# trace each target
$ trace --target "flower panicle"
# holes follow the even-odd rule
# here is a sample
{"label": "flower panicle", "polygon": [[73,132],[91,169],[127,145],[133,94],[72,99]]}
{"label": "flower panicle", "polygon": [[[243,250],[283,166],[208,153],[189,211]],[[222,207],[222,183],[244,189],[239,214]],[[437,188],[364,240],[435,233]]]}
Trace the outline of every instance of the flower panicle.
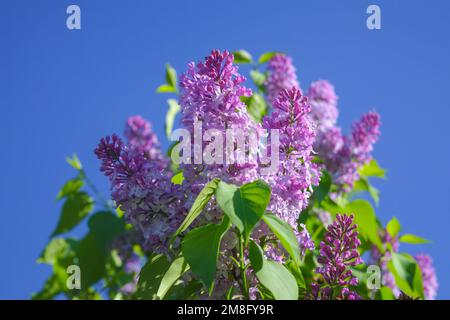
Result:
{"label": "flower panicle", "polygon": [[[358,265],[362,263],[362,259],[358,251],[358,247],[361,243],[358,237],[357,225],[353,223],[354,215],[337,214],[334,222],[328,226],[327,231],[324,236],[324,240],[320,244],[320,254],[318,261],[322,266],[318,267],[316,272],[322,275],[325,285],[321,286],[317,283],[312,286],[311,294],[313,298],[318,299],[360,299],[359,295],[348,287],[358,285],[358,279],[354,277],[350,268]],[[335,297],[332,296],[336,287],[340,289]]]}

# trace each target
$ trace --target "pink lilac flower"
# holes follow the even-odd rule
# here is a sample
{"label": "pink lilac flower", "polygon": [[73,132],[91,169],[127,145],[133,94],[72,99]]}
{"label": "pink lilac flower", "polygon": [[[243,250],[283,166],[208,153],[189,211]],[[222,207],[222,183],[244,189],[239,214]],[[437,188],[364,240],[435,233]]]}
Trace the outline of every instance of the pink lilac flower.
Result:
{"label": "pink lilac flower", "polygon": [[[322,275],[325,284],[319,287],[317,283],[313,285],[311,294],[313,299],[360,299],[359,295],[355,292],[351,291],[349,287],[358,285],[358,279],[354,277],[350,268],[351,267],[361,264],[362,260],[357,249],[361,242],[358,238],[357,225],[353,223],[353,215],[348,216],[346,215],[337,214],[336,219],[332,224],[328,226],[327,231],[324,236],[324,240],[320,244],[320,255],[317,261],[322,265],[315,270]],[[333,292],[332,288],[341,288],[336,297],[332,296]]]}
{"label": "pink lilac flower", "polygon": [[373,111],[371,111],[362,116],[361,120],[354,123],[352,127],[352,144],[354,157],[360,162],[363,163],[367,162],[371,160],[371,153],[373,149],[373,144],[375,144],[380,134],[380,127],[381,123],[379,114]]}
{"label": "pink lilac flower", "polygon": [[161,163],[161,167],[164,168],[167,164],[167,160],[163,154],[160,148],[160,144],[156,135],[153,131],[150,122],[149,122],[140,116],[139,115],[128,118],[125,129],[125,136],[127,137],[130,148],[134,149],[139,152],[144,154],[146,158],[153,161],[157,161]]}
{"label": "pink lilac flower", "polygon": [[282,54],[276,54],[269,60],[267,70],[268,68],[268,77],[265,84],[268,101],[271,105],[278,97],[280,92],[285,89],[289,90],[293,87],[300,89],[296,74],[296,70],[292,63],[292,58],[286,55]]}
{"label": "pink lilac flower", "polygon": [[[203,134],[206,130],[213,129],[225,134],[226,129],[233,129],[244,134],[253,132],[257,134],[260,126],[252,121],[246,110],[246,106],[239,97],[252,95],[251,90],[241,85],[246,79],[238,73],[238,67],[233,64],[234,56],[227,51],[222,51],[215,50],[202,62],[188,64],[188,71],[180,77],[180,102],[182,114],[180,119],[183,126],[191,132],[191,137],[194,137],[194,123],[201,122]],[[206,165],[190,164],[181,164],[187,184],[197,193],[211,178],[220,178],[225,181],[240,184],[252,181],[257,179],[257,161],[249,157],[244,164],[231,163]],[[207,142],[203,142],[202,148],[204,152]],[[223,143],[226,145],[226,138]]]}
{"label": "pink lilac flower", "polygon": [[423,284],[425,299],[429,300],[433,300],[436,298],[438,287],[439,286],[435,270],[433,266],[433,262],[430,256],[426,254],[417,254],[415,257],[422,274]]}
{"label": "pink lilac flower", "polygon": [[344,191],[350,191],[355,181],[359,180],[358,168],[372,159],[373,144],[376,142],[380,134],[380,115],[373,111],[363,115],[360,120],[353,124],[351,135],[347,136],[342,135],[340,128],[334,127],[328,129],[320,134],[320,138],[315,142],[315,149],[325,164],[325,168],[332,174],[334,183],[341,185]]}
{"label": "pink lilac flower", "polygon": [[314,144],[314,149],[324,162],[326,170],[332,174],[334,183],[341,186],[343,191],[350,191],[355,181],[359,180],[358,168],[372,159],[373,146],[376,142],[380,134],[380,118],[379,114],[373,111],[364,114],[361,119],[353,124],[351,134],[347,136],[343,135],[340,127],[336,125],[338,114],[337,102],[338,98],[332,84],[325,80],[320,80],[312,83],[308,91],[309,101],[311,105],[311,117],[317,128],[316,140]]}
{"label": "pink lilac flower", "polygon": [[335,126],[339,114],[337,106],[337,102],[338,98],[335,93],[334,88],[327,80],[319,80],[312,83],[308,91],[308,95],[311,106],[311,117],[316,124],[319,134]]}
{"label": "pink lilac flower", "polygon": [[280,163],[276,174],[263,177],[271,186],[272,194],[268,209],[290,224],[296,232],[302,250],[312,249],[314,245],[307,231],[303,226],[299,232],[296,224],[300,213],[307,205],[311,192],[312,185],[318,185],[320,173],[316,164],[312,163],[313,146],[315,135],[314,127],[308,116],[310,109],[307,99],[298,88],[293,87],[289,90],[283,89],[279,94],[278,98],[273,101],[274,110],[270,116],[266,116],[263,120],[263,128],[279,130],[280,147],[279,152]]}
{"label": "pink lilac flower", "polygon": [[[290,205],[294,205],[289,209],[295,209],[282,212],[281,215],[285,220],[294,224],[297,220],[299,212],[307,205],[307,201],[310,195],[310,189],[312,185],[318,184],[319,176],[318,167],[312,163],[313,144],[315,137],[315,132],[314,127],[309,118],[310,107],[305,96],[303,96],[300,90],[294,87],[289,90],[282,90],[279,94],[278,98],[274,100],[274,110],[270,116],[266,116],[263,120],[263,127],[268,130],[276,128],[279,132],[280,145],[279,150],[280,164],[277,175],[270,175],[267,179],[272,188],[272,197],[280,202],[288,201]],[[276,208],[279,203],[272,203]]]}
{"label": "pink lilac flower", "polygon": [[[253,181],[260,178],[260,164],[257,158],[249,156],[245,163],[205,164],[184,163],[180,165],[185,179],[181,186],[172,184],[170,171],[162,164],[166,161],[159,149],[159,145],[149,123],[139,117],[133,117],[128,120],[125,134],[128,139],[127,145],[117,136],[103,138],[95,152],[101,163],[101,169],[111,181],[112,198],[125,213],[125,219],[141,233],[144,239],[143,248],[155,252],[165,252],[169,237],[181,223],[195,198],[206,183],[215,178],[239,185]],[[292,89],[280,92],[274,104],[276,111],[264,122],[267,129],[275,128],[281,130],[281,162],[276,175],[266,177],[273,190],[273,195],[270,205],[270,210],[291,224],[295,229],[302,251],[313,248],[313,243],[307,230],[302,226],[297,230],[297,219],[300,212],[307,204],[312,185],[318,184],[319,174],[317,166],[312,163],[312,145],[314,141],[314,127],[309,118],[310,107],[295,83]],[[262,126],[253,122],[247,112],[245,104],[241,102],[241,96],[251,96],[251,91],[241,84],[246,79],[238,73],[231,54],[215,50],[202,62],[189,64],[188,71],[180,77],[180,88],[181,124],[191,133],[191,137],[195,136],[194,123],[202,121],[203,131],[211,129],[224,133],[226,129],[233,129],[237,132],[254,133],[259,137]],[[225,289],[235,284],[230,276],[235,271],[233,265],[228,261],[219,263],[216,292],[220,293]],[[213,199],[205,208],[204,212],[193,225],[216,222],[223,214]],[[225,237],[222,243],[224,257],[230,255],[236,244],[231,238]],[[274,259],[282,260],[285,256],[285,252],[273,251]],[[246,143],[245,147],[248,154],[250,146]],[[260,231],[268,235],[268,229]]]}
{"label": "pink lilac flower", "polygon": [[111,180],[112,198],[123,211],[125,219],[135,227],[144,237],[144,248],[156,252],[161,252],[166,250],[168,239],[181,222],[186,212],[182,206],[184,199],[179,187],[171,183],[171,174],[162,168],[159,161],[148,159],[146,154],[133,146],[125,145],[117,135],[110,137],[102,138],[94,153],[101,161],[101,170]]}

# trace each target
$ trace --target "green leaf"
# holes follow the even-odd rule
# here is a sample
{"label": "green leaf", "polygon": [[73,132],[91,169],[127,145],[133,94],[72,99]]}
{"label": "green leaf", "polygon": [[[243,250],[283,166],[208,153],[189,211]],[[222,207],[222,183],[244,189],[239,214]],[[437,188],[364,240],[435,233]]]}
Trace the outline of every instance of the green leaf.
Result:
{"label": "green leaf", "polygon": [[171,178],[171,182],[176,185],[182,185],[182,184],[184,180],[183,172],[181,171],[180,171]]}
{"label": "green leaf", "polygon": [[124,221],[111,212],[105,211],[101,211],[96,213],[91,216],[88,222],[89,229],[91,233],[92,233],[100,248],[106,252],[109,248],[113,241],[119,236],[125,233],[125,226]]}
{"label": "green leaf", "polygon": [[377,206],[379,202],[379,190],[371,185],[367,179],[368,178],[361,177],[360,179],[355,182],[352,192],[361,192],[368,191],[370,195],[374,201]]}
{"label": "green leaf", "polygon": [[277,237],[283,246],[297,265],[300,265],[300,254],[299,245],[296,237],[293,231],[291,226],[285,221],[273,214],[265,213],[262,218],[272,231]]}
{"label": "green leaf", "polygon": [[375,213],[371,205],[368,201],[358,199],[350,203],[343,209],[345,213],[350,214],[354,214],[354,221],[358,226],[358,230],[361,236],[370,241],[382,252],[384,252],[384,250],[380,237],[378,233],[378,226]]}
{"label": "green leaf", "polygon": [[225,215],[222,224],[210,224],[193,229],[185,236],[182,242],[182,253],[189,265],[193,273],[201,280],[211,294],[217,267],[217,261],[221,239],[230,226],[229,220]]}
{"label": "green leaf", "polygon": [[424,295],[422,283],[422,276],[419,268],[414,258],[407,254],[401,254],[392,252],[392,258],[388,263],[388,267],[389,271],[393,274],[397,287],[402,291],[408,295],[415,298],[419,297],[423,299]]}
{"label": "green leaf", "polygon": [[239,50],[234,52],[233,53],[234,57],[234,61],[236,64],[240,64],[251,63],[252,61],[252,57],[250,53],[245,50]]}
{"label": "green leaf", "polygon": [[80,268],[81,272],[81,290],[87,290],[89,286],[93,285],[101,279],[105,275],[106,271],[105,267],[107,258],[104,248],[99,244],[94,234],[90,232],[80,241],[78,250],[77,251],[78,264]]}
{"label": "green leaf", "polygon": [[295,277],[299,291],[299,296],[301,300],[304,296],[305,296],[307,291],[306,288],[306,282],[302,273],[298,265],[291,261],[288,261],[285,265],[293,275]]}
{"label": "green leaf", "polygon": [[251,70],[250,72],[250,76],[255,84],[259,89],[263,91],[264,89],[264,84],[267,78],[267,74],[265,73],[263,73],[257,70]]}
{"label": "green leaf", "polygon": [[192,206],[189,212],[180,226],[171,238],[170,242],[172,242],[180,233],[184,232],[203,210],[206,205],[209,201],[216,190],[218,184],[220,180],[216,178],[210,181],[202,190],[197,197]]}
{"label": "green leaf", "polygon": [[70,195],[72,195],[76,193],[83,187],[84,183],[84,181],[78,178],[74,178],[76,179],[72,179],[67,182],[66,183],[59,192],[57,196],[57,200],[59,200]]}
{"label": "green leaf", "polygon": [[381,300],[395,300],[395,297],[392,291],[393,290],[388,287],[384,286],[383,285],[380,289]]}
{"label": "green leaf", "polygon": [[68,298],[71,298],[75,296],[79,290],[68,290],[66,282],[68,278],[67,267],[75,264],[79,265],[79,262],[76,253],[79,247],[79,241],[70,238],[66,239],[55,239],[50,242],[37,262],[51,264],[53,268],[53,273],[43,288],[46,292],[41,291],[38,297],[34,297],[34,299],[49,299],[56,294],[65,293]]}
{"label": "green leaf", "polygon": [[299,291],[295,277],[282,265],[264,258],[263,252],[260,246],[253,241],[250,241],[249,250],[249,256],[251,264],[260,283],[272,293],[273,297],[277,300],[297,300]]}
{"label": "green leaf", "polygon": [[393,217],[388,223],[386,227],[387,232],[394,238],[397,236],[401,229],[401,226],[397,218],[395,217]]}
{"label": "green leaf", "polygon": [[171,168],[172,172],[178,172],[179,170],[179,166],[180,158],[178,154],[174,154],[172,158],[172,155],[173,149],[181,142],[177,141],[175,142],[173,142],[169,147],[167,152],[167,156],[170,160],[171,161],[170,166],[170,170]]}
{"label": "green leaf", "polygon": [[330,175],[327,171],[323,170],[322,173],[319,185],[318,186],[313,188],[314,189],[314,193],[316,197],[319,206],[322,202],[327,196],[330,190],[331,184],[331,177]]}
{"label": "green leaf", "polygon": [[374,159],[368,163],[359,168],[358,173],[359,171],[360,176],[365,177],[372,177],[385,178],[386,176],[386,170],[379,167],[378,162]]}
{"label": "green leaf", "polygon": [[94,204],[93,199],[89,195],[84,192],[81,192],[68,196],[66,201],[63,205],[59,221],[55,230],[52,234],[53,236],[67,232],[74,228],[77,225],[93,210]]}
{"label": "green leaf", "polygon": [[411,234],[403,234],[399,239],[400,242],[402,242],[410,244],[423,244],[430,243],[431,241],[415,235]]}
{"label": "green leaf", "polygon": [[176,90],[177,86],[177,75],[176,71],[170,64],[166,64],[166,83],[170,86]]}
{"label": "green leaf", "polygon": [[161,280],[161,282],[156,295],[162,300],[180,277],[189,269],[189,266],[187,265],[183,256],[180,256],[173,261]]}
{"label": "green leaf", "polygon": [[268,62],[273,56],[277,54],[277,52],[267,52],[265,53],[264,53],[259,57],[258,62],[261,64]]}
{"label": "green leaf", "polygon": [[167,102],[169,106],[169,108],[166,114],[165,122],[165,126],[166,136],[170,139],[171,134],[172,132],[175,119],[176,115],[180,112],[180,107],[176,99],[168,99]]}
{"label": "green leaf", "polygon": [[39,263],[54,264],[59,258],[67,256],[70,251],[72,247],[68,241],[74,241],[70,239],[67,240],[62,238],[54,238],[50,242],[43,251],[37,261]]}
{"label": "green leaf", "polygon": [[247,110],[253,121],[257,122],[258,123],[262,122],[263,117],[267,114],[267,105],[263,96],[257,93],[255,93],[250,97],[242,97],[241,100],[246,104],[247,108]]}
{"label": "green leaf", "polygon": [[271,191],[269,186],[264,182],[260,180],[256,180],[256,181],[246,184],[238,188],[237,186],[220,181],[216,190],[216,199],[220,207],[244,236],[245,243],[247,243],[250,233],[253,228],[259,221],[263,215],[270,200]]}
{"label": "green leaf", "polygon": [[177,89],[176,88],[166,84],[162,84],[164,85],[160,85],[156,90],[157,93],[176,93],[177,91]]}
{"label": "green leaf", "polygon": [[79,171],[83,168],[81,163],[77,155],[75,154],[71,157],[67,157],[66,159],[67,163],[75,169]]}
{"label": "green leaf", "polygon": [[151,300],[157,298],[157,293],[164,275],[170,266],[170,264],[165,255],[161,254],[156,254],[149,257],[147,262],[142,268],[140,272],[139,277],[136,294],[138,299]]}

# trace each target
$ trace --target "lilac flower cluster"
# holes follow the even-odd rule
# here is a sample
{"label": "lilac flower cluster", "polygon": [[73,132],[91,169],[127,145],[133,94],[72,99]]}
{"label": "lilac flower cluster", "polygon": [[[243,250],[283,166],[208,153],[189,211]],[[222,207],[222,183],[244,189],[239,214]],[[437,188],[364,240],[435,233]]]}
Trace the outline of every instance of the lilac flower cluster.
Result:
{"label": "lilac flower cluster", "polygon": [[379,128],[381,123],[379,114],[373,111],[363,114],[360,120],[354,123],[352,127],[352,132],[350,136],[344,136],[339,127],[332,127],[325,131],[321,132],[320,139],[316,140],[315,149],[325,164],[326,169],[333,175],[333,182],[342,186],[344,191],[350,191],[355,181],[359,179],[358,168],[372,159],[371,153],[373,149],[373,145],[378,139],[380,132]]}
{"label": "lilac flower cluster", "polygon": [[437,292],[439,286],[436,274],[431,257],[425,254],[417,254],[415,257],[422,274],[423,284],[425,299],[429,300],[433,300],[436,298]]}
{"label": "lilac flower cluster", "polygon": [[[263,129],[278,129],[280,134],[280,167],[277,174],[266,179],[272,188],[272,199],[269,208],[296,228],[299,212],[306,207],[310,195],[311,187],[318,184],[320,177],[320,167],[312,162],[314,142],[316,138],[316,130],[315,125],[311,118],[311,107],[307,97],[303,95],[298,82],[295,68],[292,63],[292,58],[282,54],[276,54],[268,61],[268,77],[265,84],[268,100],[273,107],[273,112],[263,119]],[[310,239],[306,234],[303,236],[299,235],[299,240],[307,248],[312,248],[312,243],[303,239]]]}
{"label": "lilac flower cluster", "polygon": [[[371,159],[371,153],[380,133],[380,116],[375,112],[370,112],[364,115],[359,122],[354,123],[351,134],[347,136],[342,135],[341,128],[336,125],[339,113],[337,106],[338,98],[332,84],[325,80],[320,80],[312,83],[308,90],[308,103],[311,107],[309,114],[316,131],[314,149],[324,162],[325,167],[334,177],[333,182],[342,186],[343,191],[350,191],[355,181],[359,180],[358,168]],[[293,86],[301,92],[291,57],[277,53],[268,63],[268,77],[265,84],[268,102],[276,108],[275,101],[282,90],[290,90]]]}
{"label": "lilac flower cluster", "polygon": [[334,87],[328,81],[324,80],[319,80],[312,83],[308,91],[309,102],[310,102],[312,111],[311,112],[311,117],[317,125],[317,129],[319,133],[325,132],[335,126],[339,114],[337,106],[337,102],[338,98],[335,93]]}
{"label": "lilac flower cluster", "polygon": [[367,162],[371,160],[371,154],[373,147],[380,134],[380,117],[378,113],[372,111],[367,113],[357,122],[353,123],[351,135],[347,136],[343,135],[340,127],[336,125],[338,114],[337,102],[338,98],[332,85],[327,80],[320,80],[312,83],[308,91],[312,110],[311,115],[318,128],[316,143],[314,145],[314,149],[325,163],[325,167],[333,176],[333,182],[342,186],[344,191],[350,191],[355,181],[359,180],[358,168]]}
{"label": "lilac flower cluster", "polygon": [[[144,248],[152,250],[156,252],[165,250],[168,238],[176,229],[183,219],[185,212],[182,207],[184,199],[180,189],[171,183],[171,174],[163,167],[167,160],[163,158],[157,142],[148,124],[141,118],[134,117],[129,119],[126,132],[129,141],[126,145],[116,134],[102,139],[94,152],[101,161],[101,170],[111,180],[112,198],[125,214],[125,219],[136,227],[142,234],[144,238]],[[151,141],[143,142],[144,137],[150,137]]]}
{"label": "lilac flower cluster", "polygon": [[[244,164],[215,164],[209,165],[181,164],[187,187],[185,191],[188,199],[193,198],[210,179],[217,177],[225,181],[240,185],[261,178],[266,180],[272,188],[272,196],[268,209],[292,225],[297,231],[297,218],[301,211],[307,204],[312,184],[318,184],[319,174],[316,165],[311,163],[314,138],[314,128],[308,117],[310,109],[305,97],[301,94],[296,81],[289,90],[279,90],[273,104],[276,111],[264,120],[263,126],[252,121],[247,112],[245,104],[241,102],[240,96],[251,96],[251,91],[240,84],[246,79],[237,72],[237,68],[233,63],[233,56],[227,52],[214,51],[202,62],[189,64],[188,71],[180,77],[180,103],[182,111],[181,123],[194,135],[194,122],[203,121],[203,130],[214,129],[224,133],[226,129],[234,129],[244,132],[252,132],[259,136],[262,129],[280,129],[280,164],[276,175],[260,176],[261,163],[257,159],[249,157]],[[302,250],[311,249],[314,245],[304,226],[296,233]],[[266,254],[279,262],[286,254],[275,246],[268,246]],[[222,215],[213,202],[207,206],[205,219],[211,220]],[[219,263],[218,274],[228,274],[231,268],[225,263]],[[274,91],[276,81],[283,82],[286,73],[270,77]],[[271,65],[273,69],[287,58],[281,55],[272,59]],[[257,238],[271,232],[263,226],[253,234]],[[232,248],[224,238],[224,246]],[[291,75],[295,76],[295,70],[291,70]],[[245,145],[247,152],[251,146]],[[218,282],[222,282],[219,275]]]}
{"label": "lilac flower cluster", "polygon": [[[251,132],[258,133],[260,126],[252,121],[246,109],[246,105],[240,100],[240,96],[248,96],[252,94],[251,90],[241,85],[246,79],[237,72],[238,68],[233,64],[234,56],[227,51],[215,50],[202,62],[188,64],[188,71],[181,76],[180,81],[181,92],[180,97],[180,103],[182,112],[181,121],[184,127],[191,132],[191,137],[195,136],[194,125],[197,121],[202,123],[202,135],[206,130],[213,129],[223,133],[228,129],[233,129],[237,132],[247,133]],[[257,160],[249,158],[244,164],[231,163],[206,165],[186,164],[181,165],[187,183],[196,193],[210,180],[217,177],[225,181],[240,184],[252,181],[257,179]],[[202,151],[208,142],[204,141]]]}
{"label": "lilac flower cluster", "polygon": [[292,58],[286,55],[282,54],[276,54],[269,60],[268,65],[268,77],[265,83],[266,92],[269,103],[272,104],[274,100],[278,98],[280,92],[285,89],[289,90],[294,87],[300,89],[299,83],[296,74],[296,70],[292,63]]}
{"label": "lilac flower cluster", "polygon": [[310,298],[317,299],[343,299],[354,300],[361,298],[356,292],[350,290],[349,286],[354,286],[358,284],[358,279],[354,277],[349,267],[361,264],[362,260],[357,249],[360,244],[360,240],[358,238],[357,225],[353,224],[353,215],[348,216],[346,215],[337,214],[336,219],[328,228],[324,236],[324,240],[320,244],[320,254],[318,261],[322,266],[317,269],[317,273],[321,274],[325,283],[322,287],[318,284],[313,284]]}
{"label": "lilac flower cluster", "polygon": [[128,140],[129,147],[140,153],[141,153],[149,160],[158,162],[161,166],[161,170],[167,166],[168,162],[166,158],[161,151],[160,146],[158,139],[156,135],[153,131],[150,122],[147,121],[140,116],[134,116],[129,118],[126,124],[125,131],[124,133]]}
{"label": "lilac flower cluster", "polygon": [[[141,232],[144,240],[144,248],[156,252],[164,252],[169,238],[181,223],[201,189],[213,178],[240,185],[259,179],[265,179],[272,187],[272,197],[268,209],[289,223],[294,227],[302,252],[315,246],[303,224],[298,229],[297,220],[300,213],[307,205],[313,186],[318,184],[320,175],[318,166],[312,162],[315,126],[310,117],[311,107],[299,88],[290,58],[282,55],[276,55],[269,63],[269,68],[272,72],[268,79],[267,86],[273,98],[272,103],[275,111],[260,124],[255,123],[248,114],[246,105],[241,101],[241,96],[251,96],[251,90],[242,85],[246,79],[238,73],[238,68],[233,63],[233,55],[225,51],[214,50],[203,62],[189,63],[187,72],[180,77],[180,89],[181,123],[191,134],[191,138],[196,136],[195,123],[202,122],[202,133],[210,129],[223,133],[228,129],[233,129],[238,133],[254,133],[259,137],[263,129],[278,129],[280,133],[280,163],[275,175],[261,176],[262,165],[258,157],[251,157],[250,146],[246,141],[245,152],[248,157],[245,163],[206,164],[184,163],[180,164],[184,179],[183,185],[174,185],[171,181],[172,174],[168,168],[168,161],[161,152],[158,140],[149,123],[139,116],[131,117],[126,124],[125,135],[128,140],[126,144],[116,135],[102,139],[95,152],[101,163],[101,170],[111,181],[112,197],[125,213],[125,219]],[[230,276],[234,271],[229,259],[218,263],[218,287],[228,288],[233,282]],[[213,200],[205,207],[205,213],[196,220],[197,225],[217,221],[223,214]],[[275,245],[269,246],[267,255],[278,261],[284,260],[285,252]],[[236,244],[231,237],[225,236],[222,243],[224,252],[231,252]],[[270,231],[263,226],[254,236],[267,235]],[[202,150],[206,149],[208,141],[203,141]],[[193,145],[194,156],[196,151]]]}
{"label": "lilac flower cluster", "polygon": [[[264,118],[262,126],[266,129],[278,129],[280,140],[280,165],[276,174],[263,177],[272,187],[272,195],[269,209],[293,226],[294,230],[297,230],[297,222],[300,211],[307,206],[310,195],[312,185],[317,185],[320,177],[319,169],[316,164],[312,163],[312,147],[315,137],[314,127],[309,117],[310,107],[305,97],[298,88],[294,87],[289,90],[283,89],[273,103],[274,110],[271,115]],[[306,229],[302,229],[296,233],[302,249],[313,249],[314,245]]]}
{"label": "lilac flower cluster", "polygon": [[[193,133],[195,121],[203,121],[203,130],[214,129],[223,132],[227,129],[236,129],[246,132],[253,132],[259,136],[261,129],[279,129],[281,145],[280,166],[277,175],[260,176],[260,165],[259,160],[251,157],[243,164],[205,165],[185,164],[181,165],[189,189],[198,192],[211,178],[218,177],[225,181],[231,182],[239,185],[260,178],[266,179],[272,188],[272,200],[269,206],[270,210],[296,227],[299,213],[307,204],[310,186],[318,183],[318,171],[315,165],[311,163],[312,145],[314,141],[314,129],[307,116],[311,109],[298,88],[294,87],[289,90],[281,90],[273,103],[276,111],[264,120],[263,127],[253,122],[247,113],[245,104],[241,102],[240,96],[249,96],[252,92],[240,84],[246,79],[237,72],[237,68],[233,63],[233,56],[227,52],[214,51],[202,62],[189,64],[189,69],[180,79],[181,94],[180,99],[182,114],[181,123]],[[287,59],[281,55],[273,58],[272,68]],[[307,240],[306,231],[302,230],[299,234],[299,238]],[[311,248],[311,242],[307,242],[307,248]],[[246,145],[246,151],[251,146]],[[280,74],[277,79],[282,79]]]}

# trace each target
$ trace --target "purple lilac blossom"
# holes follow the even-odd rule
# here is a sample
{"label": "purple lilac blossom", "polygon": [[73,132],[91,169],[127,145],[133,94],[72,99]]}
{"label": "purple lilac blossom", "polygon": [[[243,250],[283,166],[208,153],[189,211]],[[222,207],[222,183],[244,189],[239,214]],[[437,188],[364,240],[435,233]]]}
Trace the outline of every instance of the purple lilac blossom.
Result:
{"label": "purple lilac blossom", "polygon": [[[111,180],[112,198],[123,211],[126,221],[132,224],[142,233],[144,240],[143,249],[155,252],[165,252],[169,238],[181,223],[195,198],[206,183],[213,178],[219,178],[225,181],[239,185],[253,181],[260,178],[260,164],[257,159],[250,157],[245,164],[228,163],[222,164],[180,164],[185,179],[182,186],[171,184],[171,173],[163,164],[168,163],[159,149],[159,144],[148,123],[139,116],[128,119],[125,135],[128,139],[127,145],[117,136],[103,138],[95,152],[101,163],[101,170]],[[316,165],[312,163],[312,145],[314,141],[314,127],[309,118],[310,107],[295,82],[293,88],[281,91],[274,104],[277,111],[265,120],[266,129],[275,128],[281,130],[281,163],[276,175],[266,178],[274,191],[270,206],[271,211],[291,224],[296,232],[302,251],[313,248],[314,244],[304,226],[297,229],[297,219],[300,212],[307,204],[312,185],[318,185],[319,171]],[[181,124],[194,136],[194,123],[202,120],[203,130],[214,129],[224,133],[226,129],[234,129],[259,134],[262,126],[253,122],[240,98],[251,95],[251,91],[240,84],[246,79],[237,72],[237,68],[233,63],[233,56],[226,51],[221,52],[216,50],[202,62],[189,64],[188,71],[180,77],[180,88]],[[228,259],[219,259],[216,283],[216,293],[221,294],[232,285],[237,285],[231,276],[236,271]],[[223,215],[213,199],[206,207],[202,216],[193,225],[215,222]],[[236,245],[234,237],[225,236],[221,244],[222,257],[228,257]],[[285,256],[285,252],[274,249],[267,254],[277,260],[282,260]],[[265,234],[271,231],[265,229]]]}
{"label": "purple lilac blossom", "polygon": [[[309,118],[310,107],[306,98],[297,87],[293,87],[289,90],[283,89],[273,103],[274,111],[263,119],[263,129],[278,129],[280,142],[279,154],[280,162],[277,174],[261,177],[268,182],[271,187],[272,193],[268,209],[290,224],[294,229],[303,253],[307,249],[313,249],[314,245],[305,227],[300,225],[300,230],[297,229],[297,222],[300,212],[307,206],[312,186],[318,184],[320,174],[318,166],[312,162],[312,156],[315,133],[314,127]],[[276,248],[269,248],[267,254],[276,260],[276,256],[281,257]]]}
{"label": "purple lilac blossom", "polygon": [[311,105],[311,116],[312,120],[316,123],[319,134],[335,126],[339,114],[337,106],[337,102],[338,98],[335,93],[334,87],[326,80],[319,80],[312,83],[308,91],[308,95],[309,101]]}
{"label": "purple lilac blossom", "polygon": [[166,158],[162,152],[160,148],[160,144],[156,135],[153,131],[150,122],[149,122],[140,116],[139,115],[128,118],[125,129],[125,135],[128,140],[128,145],[132,148],[139,152],[144,154],[147,159],[160,162],[162,168],[166,167],[168,163]]}
{"label": "purple lilac blossom", "polygon": [[324,162],[327,170],[332,174],[334,183],[341,185],[344,191],[350,191],[355,181],[359,179],[358,168],[371,160],[372,156],[373,145],[377,140],[380,134],[380,117],[378,113],[372,111],[363,115],[360,120],[353,124],[351,135],[347,136],[342,135],[340,128],[333,127],[320,134],[320,138],[315,142],[315,149]]}
{"label": "purple lilac blossom", "polygon": [[423,284],[425,299],[430,300],[434,300],[436,297],[439,284],[437,279],[436,272],[433,266],[433,262],[430,256],[426,254],[417,254],[415,257],[422,274]]}
{"label": "purple lilac blossom", "polygon": [[[240,100],[240,96],[251,96],[251,90],[241,85],[246,79],[238,73],[238,67],[233,64],[234,56],[227,51],[214,50],[203,62],[189,63],[187,72],[180,77],[180,104],[182,113],[181,118],[182,125],[191,132],[191,137],[194,137],[194,124],[198,122],[202,123],[202,135],[206,130],[213,129],[225,135],[226,129],[233,129],[244,134],[252,132],[258,133],[260,126],[252,121],[246,110],[246,105]],[[220,178],[225,181],[240,184],[249,182],[257,179],[257,160],[250,157],[244,163],[206,164],[181,164],[187,184],[195,192],[199,192],[207,182],[213,178]],[[202,147],[203,152],[208,142],[204,141]],[[224,147],[227,141],[224,139]]]}
{"label": "purple lilac blossom", "polygon": [[[316,272],[322,275],[325,284],[322,287],[317,284],[313,284],[311,294],[313,299],[347,299],[351,300],[360,299],[360,296],[349,288],[358,284],[358,279],[354,277],[350,268],[351,267],[361,264],[362,260],[357,249],[360,244],[360,240],[358,238],[357,225],[353,223],[353,215],[348,216],[346,215],[337,214],[334,222],[328,226],[327,231],[324,236],[324,240],[320,244],[320,255],[318,259],[321,266],[317,268]],[[332,288],[341,288],[336,297],[333,297],[333,292]]]}
{"label": "purple lilac blossom", "polygon": [[326,80],[319,80],[312,83],[308,91],[308,95],[311,106],[311,117],[317,128],[316,140],[314,144],[314,150],[321,158],[325,163],[325,169],[333,175],[333,182],[341,186],[344,191],[350,191],[355,181],[359,180],[358,168],[372,159],[371,153],[376,142],[380,134],[380,118],[379,114],[373,111],[364,114],[361,119],[353,124],[351,134],[347,136],[343,135],[340,127],[336,125],[337,119],[339,114],[337,106],[337,102],[338,98],[335,92],[333,85]]}
{"label": "purple lilac blossom", "polygon": [[276,54],[269,60],[267,68],[268,70],[268,77],[265,83],[266,91],[269,104],[272,104],[274,100],[278,98],[280,92],[285,89],[289,90],[293,87],[300,89],[299,83],[296,74],[296,70],[292,63],[292,58],[286,55],[282,54]]}
{"label": "purple lilac blossom", "polygon": [[182,207],[184,199],[179,186],[171,184],[171,174],[161,167],[160,162],[151,160],[146,157],[145,153],[129,145],[125,145],[117,135],[110,137],[102,138],[94,153],[101,161],[101,170],[111,180],[112,198],[124,213],[125,220],[135,226],[138,231],[142,232],[144,239],[144,249],[151,250],[155,252],[162,252],[166,250],[168,239],[182,221],[186,212]]}

